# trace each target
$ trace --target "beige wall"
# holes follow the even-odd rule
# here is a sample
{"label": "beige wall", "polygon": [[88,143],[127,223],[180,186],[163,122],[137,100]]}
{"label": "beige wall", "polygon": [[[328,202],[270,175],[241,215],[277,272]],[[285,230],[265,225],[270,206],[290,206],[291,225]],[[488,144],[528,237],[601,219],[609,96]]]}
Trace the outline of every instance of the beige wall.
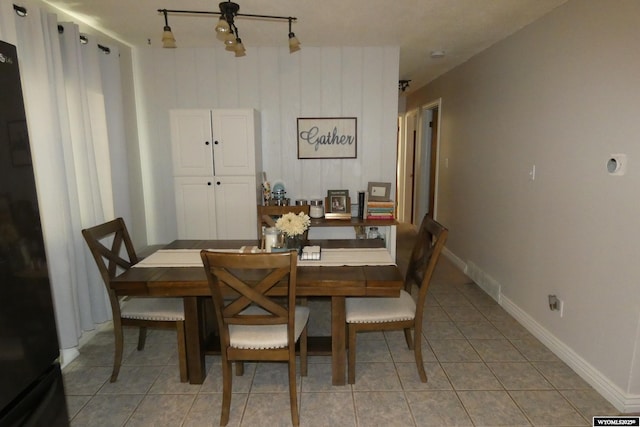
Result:
{"label": "beige wall", "polygon": [[[633,0],[572,0],[538,21],[487,50],[408,97],[405,110],[409,111],[438,98],[442,98],[437,218],[452,230],[447,247],[463,264],[479,267],[489,290],[499,289],[502,304],[619,408],[640,410],[640,363],[637,354],[640,307],[640,145],[640,2]],[[612,153],[626,153],[629,167],[625,176],[610,176],[606,170],[607,160]],[[548,309],[547,294],[555,294],[564,301],[563,317]],[[536,165],[535,181],[530,180],[531,166]]]}

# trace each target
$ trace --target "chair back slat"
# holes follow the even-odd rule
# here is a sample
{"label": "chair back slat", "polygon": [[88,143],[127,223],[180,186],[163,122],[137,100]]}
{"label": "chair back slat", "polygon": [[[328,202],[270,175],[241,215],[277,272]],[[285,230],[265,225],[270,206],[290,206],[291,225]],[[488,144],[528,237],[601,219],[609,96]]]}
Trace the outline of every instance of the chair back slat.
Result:
{"label": "chair back slat", "polygon": [[111,280],[120,272],[128,269],[139,261],[129,234],[122,218],[117,218],[108,222],[82,230],[83,236],[97,265],[105,285],[108,287]]}
{"label": "chair back slat", "polygon": [[277,322],[275,318],[273,324],[280,323],[287,323],[288,317],[288,313],[287,309],[275,303],[269,298],[264,295],[267,292],[287,276],[289,272],[287,268],[280,268],[272,271],[253,287],[248,285],[230,271],[223,268],[213,267],[220,284],[228,287],[240,295],[231,303],[224,308],[224,316],[228,318],[230,323],[243,323],[241,312],[250,305],[256,305],[271,313],[282,320]]}
{"label": "chair back slat", "polygon": [[448,234],[448,230],[443,226],[428,216],[426,214],[422,221],[411,255],[405,279],[405,291],[411,292],[411,286],[415,284],[419,288],[418,303],[422,304],[426,295],[427,290],[440,255],[444,247]]}
{"label": "chair back slat", "polygon": [[[295,316],[296,276],[297,255],[294,251],[281,253],[226,253],[203,250],[201,254],[211,292],[220,332],[221,343],[228,343],[228,325],[263,325],[288,324],[292,339]],[[261,308],[264,312],[256,313],[244,312],[253,307]],[[281,297],[275,297],[270,294],[275,293]],[[282,295],[288,296],[283,301]],[[278,286],[277,292],[272,291]]]}

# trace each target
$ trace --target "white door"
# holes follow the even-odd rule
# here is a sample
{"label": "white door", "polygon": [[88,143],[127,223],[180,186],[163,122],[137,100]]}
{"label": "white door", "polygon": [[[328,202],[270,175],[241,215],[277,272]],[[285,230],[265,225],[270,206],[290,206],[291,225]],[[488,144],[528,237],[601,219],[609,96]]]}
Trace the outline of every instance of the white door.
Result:
{"label": "white door", "polygon": [[214,167],[216,176],[243,175],[256,175],[256,135],[255,110],[249,109],[217,109],[212,112],[213,134]]}
{"label": "white door", "polygon": [[214,174],[213,167],[211,115],[211,111],[207,109],[170,110],[173,169],[173,176],[210,176]]}
{"label": "white door", "polygon": [[257,209],[258,195],[256,176],[215,176],[215,188],[216,200],[221,201],[216,206],[216,218],[218,235],[217,239],[249,239],[253,240],[257,239]]}
{"label": "white door", "polygon": [[404,128],[401,130],[403,138],[401,145],[401,156],[398,157],[399,167],[398,177],[399,181],[399,188],[398,203],[402,203],[398,209],[398,221],[416,224],[413,216],[414,206],[414,186],[415,172],[414,158],[416,149],[417,119],[417,109],[406,113],[404,120]]}
{"label": "white door", "polygon": [[178,239],[214,239],[218,238],[216,223],[216,210],[215,187],[213,177],[175,177],[174,181],[178,230]]}

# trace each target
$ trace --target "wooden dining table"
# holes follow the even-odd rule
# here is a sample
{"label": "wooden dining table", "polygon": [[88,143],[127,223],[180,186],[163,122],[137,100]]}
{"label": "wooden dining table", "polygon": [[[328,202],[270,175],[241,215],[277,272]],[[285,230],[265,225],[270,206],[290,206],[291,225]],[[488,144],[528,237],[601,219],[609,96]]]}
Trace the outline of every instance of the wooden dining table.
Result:
{"label": "wooden dining table", "polygon": [[[332,361],[332,385],[344,385],[346,369],[346,335],[345,298],[356,296],[387,297],[398,296],[403,285],[403,276],[396,265],[373,265],[343,266],[299,265],[297,269],[297,295],[301,297],[326,297],[331,299],[331,337],[309,337],[309,354],[330,354]],[[189,383],[202,384],[205,378],[205,355],[219,351],[219,341],[214,337],[215,331],[208,330],[205,307],[210,300],[210,292],[204,268],[192,266],[187,267],[165,266],[138,268],[133,266],[112,280],[110,285],[118,296],[182,297],[184,301],[185,319],[185,336],[187,352],[187,364]],[[256,246],[258,241],[238,240],[176,240],[161,249],[233,249]],[[308,245],[318,245],[322,248],[367,248],[384,247],[381,239],[350,239],[346,240],[323,240],[309,241]]]}

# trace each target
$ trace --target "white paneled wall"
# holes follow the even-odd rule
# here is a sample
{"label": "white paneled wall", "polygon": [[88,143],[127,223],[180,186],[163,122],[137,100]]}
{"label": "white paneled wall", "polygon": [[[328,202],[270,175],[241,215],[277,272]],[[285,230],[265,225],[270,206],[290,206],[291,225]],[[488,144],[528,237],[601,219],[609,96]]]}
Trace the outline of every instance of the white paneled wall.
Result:
{"label": "white paneled wall", "polygon": [[[149,244],[167,242],[175,238],[177,231],[173,190],[169,122],[169,110],[173,108],[254,108],[261,112],[263,165],[270,182],[283,181],[290,199],[324,197],[327,189],[349,189],[353,198],[372,181],[395,182],[399,49],[395,47],[338,47],[320,48],[306,47],[291,56],[285,47],[248,47],[246,58],[237,58],[220,48],[138,49],[134,54],[142,171],[144,186],[144,207],[147,217]],[[297,117],[357,117],[357,159],[297,160],[296,121]]]}

